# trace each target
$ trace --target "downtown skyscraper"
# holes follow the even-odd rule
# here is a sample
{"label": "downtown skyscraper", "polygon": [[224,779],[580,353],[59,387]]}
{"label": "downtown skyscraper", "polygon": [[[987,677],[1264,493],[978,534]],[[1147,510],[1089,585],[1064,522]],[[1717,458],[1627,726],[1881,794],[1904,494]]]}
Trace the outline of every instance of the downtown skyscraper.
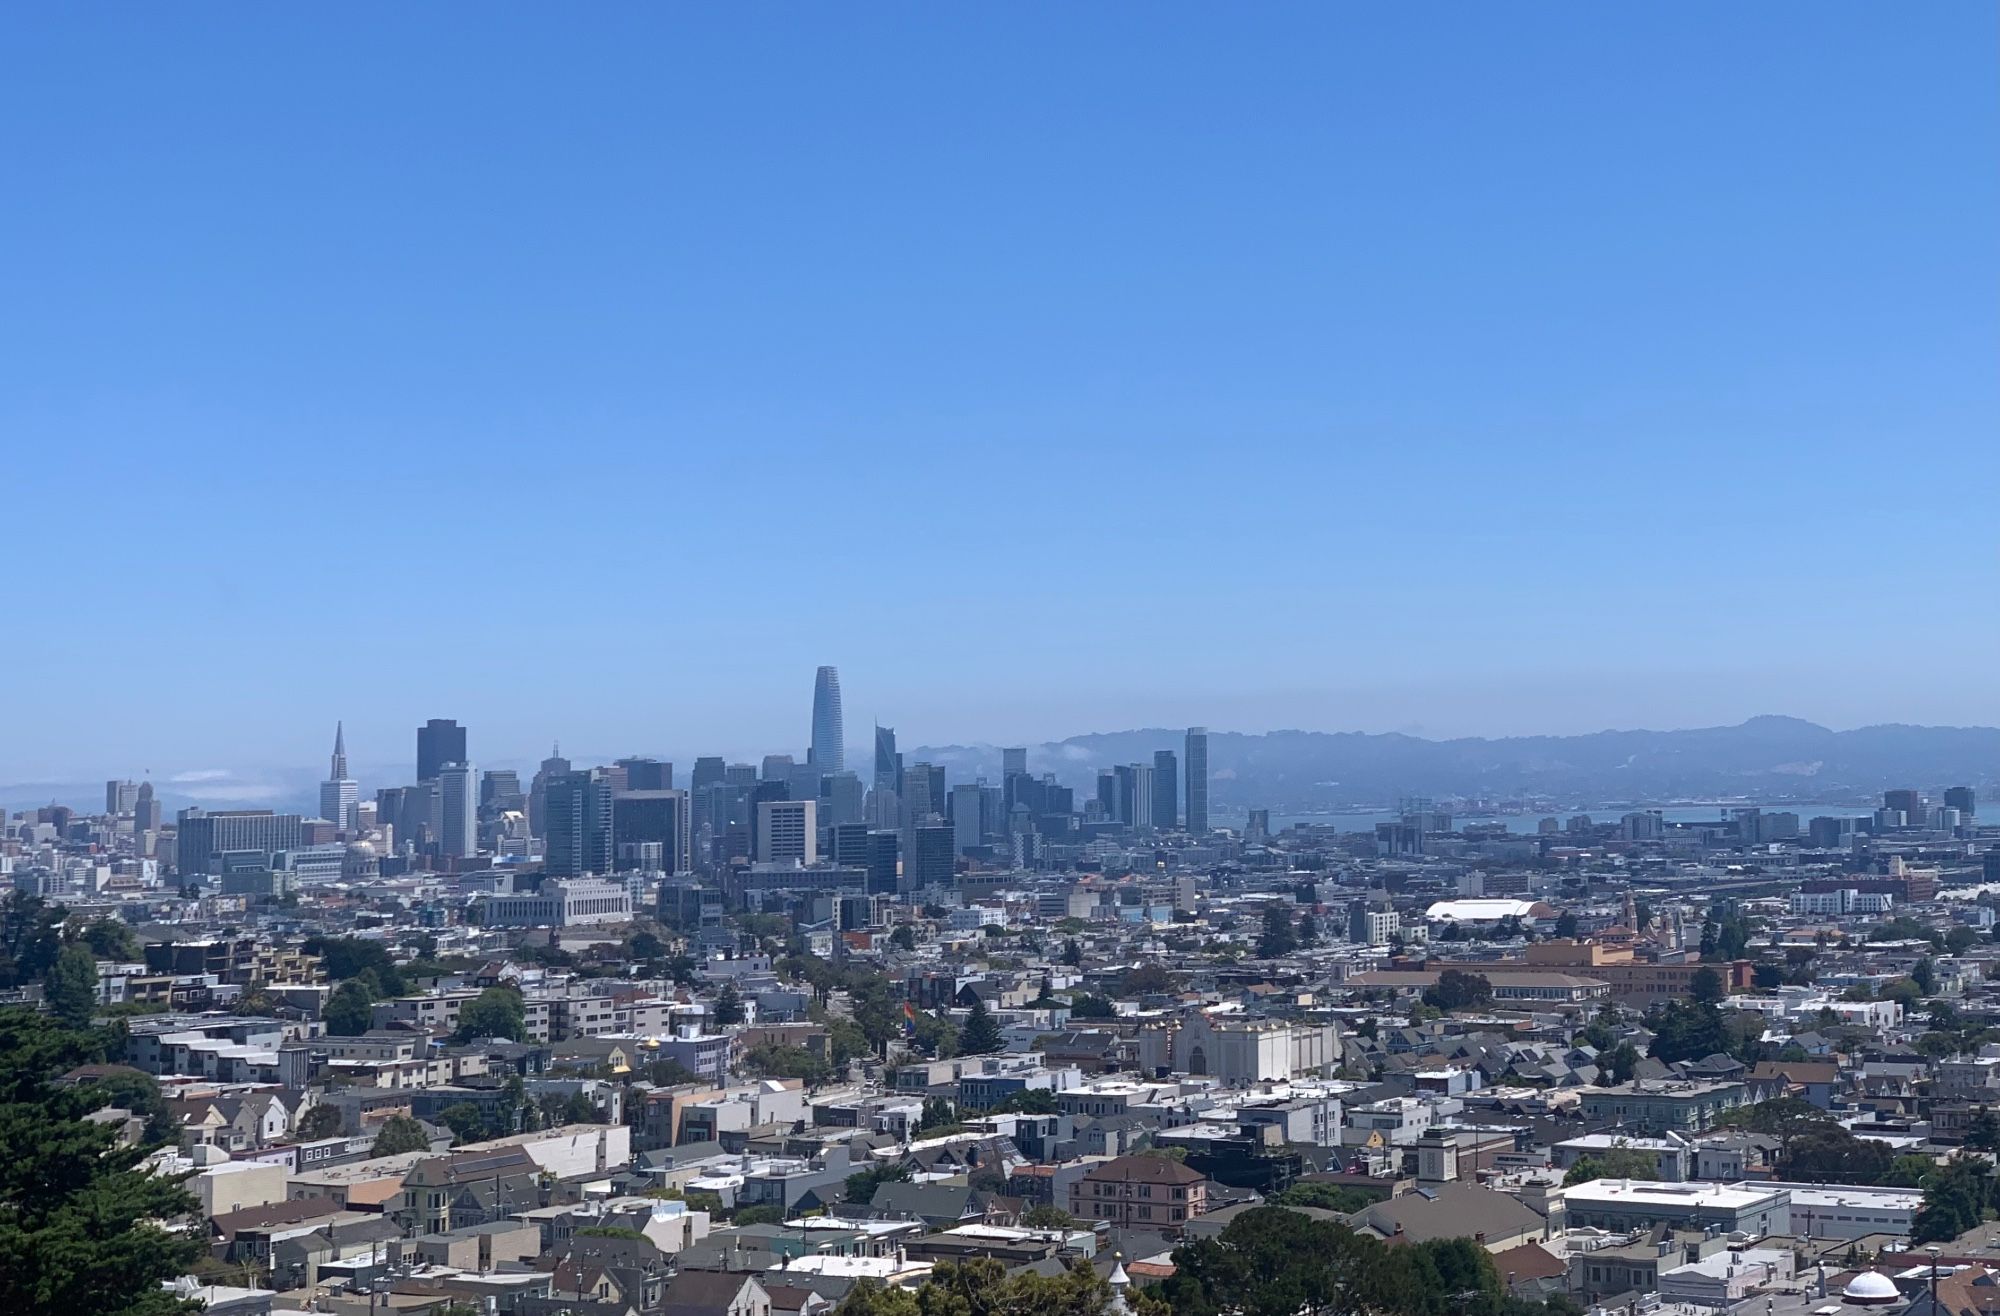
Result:
{"label": "downtown skyscraper", "polygon": [[321,817],[332,823],[342,836],[355,834],[359,831],[358,783],[349,776],[344,740],[344,723],[337,722],[328,778],[321,783],[319,793],[319,812]]}
{"label": "downtown skyscraper", "polygon": [[469,763],[466,729],[451,719],[432,719],[417,730],[417,782],[434,781],[446,763]]}
{"label": "downtown skyscraper", "polygon": [[820,666],[816,671],[808,764],[821,776],[844,770],[844,721],[838,672],[834,666]]}
{"label": "downtown skyscraper", "polygon": [[1186,830],[1198,836],[1207,834],[1209,830],[1208,803],[1208,734],[1205,727],[1190,727],[1186,733],[1183,763],[1186,779]]}

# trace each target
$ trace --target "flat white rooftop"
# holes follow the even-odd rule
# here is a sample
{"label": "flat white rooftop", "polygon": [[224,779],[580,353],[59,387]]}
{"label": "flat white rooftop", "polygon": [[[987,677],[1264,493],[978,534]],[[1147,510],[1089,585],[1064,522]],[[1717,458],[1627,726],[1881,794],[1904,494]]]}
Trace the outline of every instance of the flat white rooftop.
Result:
{"label": "flat white rooftop", "polygon": [[1767,1202],[1785,1191],[1760,1186],[1755,1188],[1704,1183],[1670,1183],[1617,1179],[1598,1179],[1561,1190],[1564,1201],[1588,1205],[1650,1207],[1673,1209],[1705,1208],[1723,1210],[1749,1209]]}

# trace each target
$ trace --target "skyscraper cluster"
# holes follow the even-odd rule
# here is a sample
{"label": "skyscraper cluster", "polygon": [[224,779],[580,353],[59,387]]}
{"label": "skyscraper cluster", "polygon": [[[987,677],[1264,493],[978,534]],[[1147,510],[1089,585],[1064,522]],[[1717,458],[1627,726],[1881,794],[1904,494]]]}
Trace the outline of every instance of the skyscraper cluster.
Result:
{"label": "skyscraper cluster", "polygon": [[[231,845],[274,851],[294,845],[346,844],[361,861],[393,873],[417,867],[451,870],[536,860],[547,877],[574,878],[633,872],[669,874],[835,867],[863,872],[869,889],[896,893],[949,878],[960,865],[1063,867],[1109,836],[1201,837],[1207,833],[1207,738],[1203,729],[1191,727],[1182,746],[1156,748],[1149,759],[1105,768],[1093,796],[1083,801],[1054,772],[1033,772],[1026,746],[1000,750],[998,779],[932,762],[906,763],[893,727],[876,724],[866,772],[848,768],[840,672],[830,664],[815,670],[806,753],[771,753],[754,765],[704,755],[678,783],[674,763],[640,755],[582,767],[554,747],[525,786],[514,769],[477,770],[467,726],[437,717],[416,728],[413,781],[379,788],[365,801],[350,770],[344,723],[338,723],[316,820],[273,814],[189,814],[178,845],[186,863],[206,870]],[[106,784],[107,812],[159,826],[150,786],[117,780]]]}

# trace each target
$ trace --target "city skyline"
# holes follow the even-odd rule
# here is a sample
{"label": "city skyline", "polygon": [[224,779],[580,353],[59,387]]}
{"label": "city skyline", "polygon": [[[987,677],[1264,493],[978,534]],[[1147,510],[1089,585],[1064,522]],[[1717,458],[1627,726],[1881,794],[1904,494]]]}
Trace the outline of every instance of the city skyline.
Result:
{"label": "city skyline", "polygon": [[[816,770],[795,752],[703,754],[716,747],[628,749],[577,753],[539,759],[540,771],[603,768],[662,776],[665,782],[648,780],[633,788],[672,786],[674,774],[705,763],[741,765],[744,769],[775,772],[851,778],[856,795],[900,779],[905,766],[920,762],[961,782],[997,781],[1014,772],[1056,777],[1077,788],[1089,788],[1092,774],[1132,771],[1175,781],[1175,812],[1201,829],[1214,770],[1207,768],[1210,730],[1204,726],[1142,728],[1013,746],[1001,741],[898,747],[895,728],[877,725],[867,769]],[[442,801],[440,779],[421,777],[425,756],[447,753],[471,760],[457,790],[461,805],[476,788],[483,798],[496,774],[516,789],[537,761],[479,755],[475,729],[455,719],[434,718],[414,728],[416,767],[392,755],[363,759],[360,768],[349,770],[344,721],[337,722],[331,766],[326,772],[310,772],[296,764],[279,765],[260,774],[217,769],[162,775],[94,776],[86,781],[10,783],[0,778],[0,807],[28,807],[88,798],[101,790],[110,798],[159,789],[163,802],[224,808],[281,805],[309,809],[316,794],[321,816],[348,816],[358,802],[395,783],[398,790],[424,789],[434,793],[433,807]],[[1771,741],[1773,758],[1759,784],[1738,792],[1718,783],[1708,788],[1715,799],[1836,800],[1907,775],[1897,755],[1912,752],[1908,744],[1890,750],[1890,759],[1862,769],[1860,780],[1832,778],[1816,793],[1802,788],[1783,756],[1825,752],[1824,739],[1928,737],[1926,753],[1956,743],[1944,776],[1989,780],[1990,764],[2000,764],[2000,728],[1875,726],[1840,731],[1789,718],[1765,715],[1735,726],[1668,730],[1611,730],[1580,737],[1542,737],[1432,741],[1409,737],[1359,737],[1404,745],[1431,745],[1461,756],[1472,746],[1584,745],[1601,740],[1624,746],[1633,738],[1694,737],[1691,747],[1717,735],[1745,737],[1737,751],[1769,741],[1771,725],[1807,739]],[[1695,797],[1654,786],[1652,794],[1622,795],[1608,785],[1618,776],[1620,749],[1595,788],[1572,781],[1552,786],[1553,795],[1581,802],[1589,799],[1666,802]],[[1361,798],[1373,809],[1411,791],[1461,797],[1491,795],[1490,791],[1450,786],[1422,774],[1441,772],[1435,763],[1415,776],[1382,783]],[[1341,734],[1287,730],[1244,732],[1226,730],[1216,734],[1226,743],[1310,739],[1332,746],[1353,738]],[[823,693],[833,668],[822,666],[815,678],[812,721],[822,731]],[[1259,794],[1247,799],[1239,792],[1220,809],[1229,814],[1272,802]],[[1541,793],[1532,788],[1501,789],[1495,799],[1530,799]],[[1328,806],[1280,797],[1278,807],[1311,810]],[[1153,787],[1154,811],[1167,818],[1159,787]],[[1224,777],[1240,776],[1234,765],[1223,768]],[[1129,798],[1134,784],[1125,782],[1120,799]],[[1406,759],[1405,752],[1390,751],[1392,761]],[[1966,737],[1982,738],[1983,752]],[[1144,763],[1127,763],[1135,752]]]}

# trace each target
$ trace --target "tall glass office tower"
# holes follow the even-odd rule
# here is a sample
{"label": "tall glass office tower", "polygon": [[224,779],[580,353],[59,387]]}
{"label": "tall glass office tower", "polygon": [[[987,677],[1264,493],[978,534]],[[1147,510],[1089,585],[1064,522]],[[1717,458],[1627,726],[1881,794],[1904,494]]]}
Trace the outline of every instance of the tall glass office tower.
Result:
{"label": "tall glass office tower", "polygon": [[809,763],[821,775],[844,771],[844,726],[839,678],[834,666],[819,666],[815,681]]}

